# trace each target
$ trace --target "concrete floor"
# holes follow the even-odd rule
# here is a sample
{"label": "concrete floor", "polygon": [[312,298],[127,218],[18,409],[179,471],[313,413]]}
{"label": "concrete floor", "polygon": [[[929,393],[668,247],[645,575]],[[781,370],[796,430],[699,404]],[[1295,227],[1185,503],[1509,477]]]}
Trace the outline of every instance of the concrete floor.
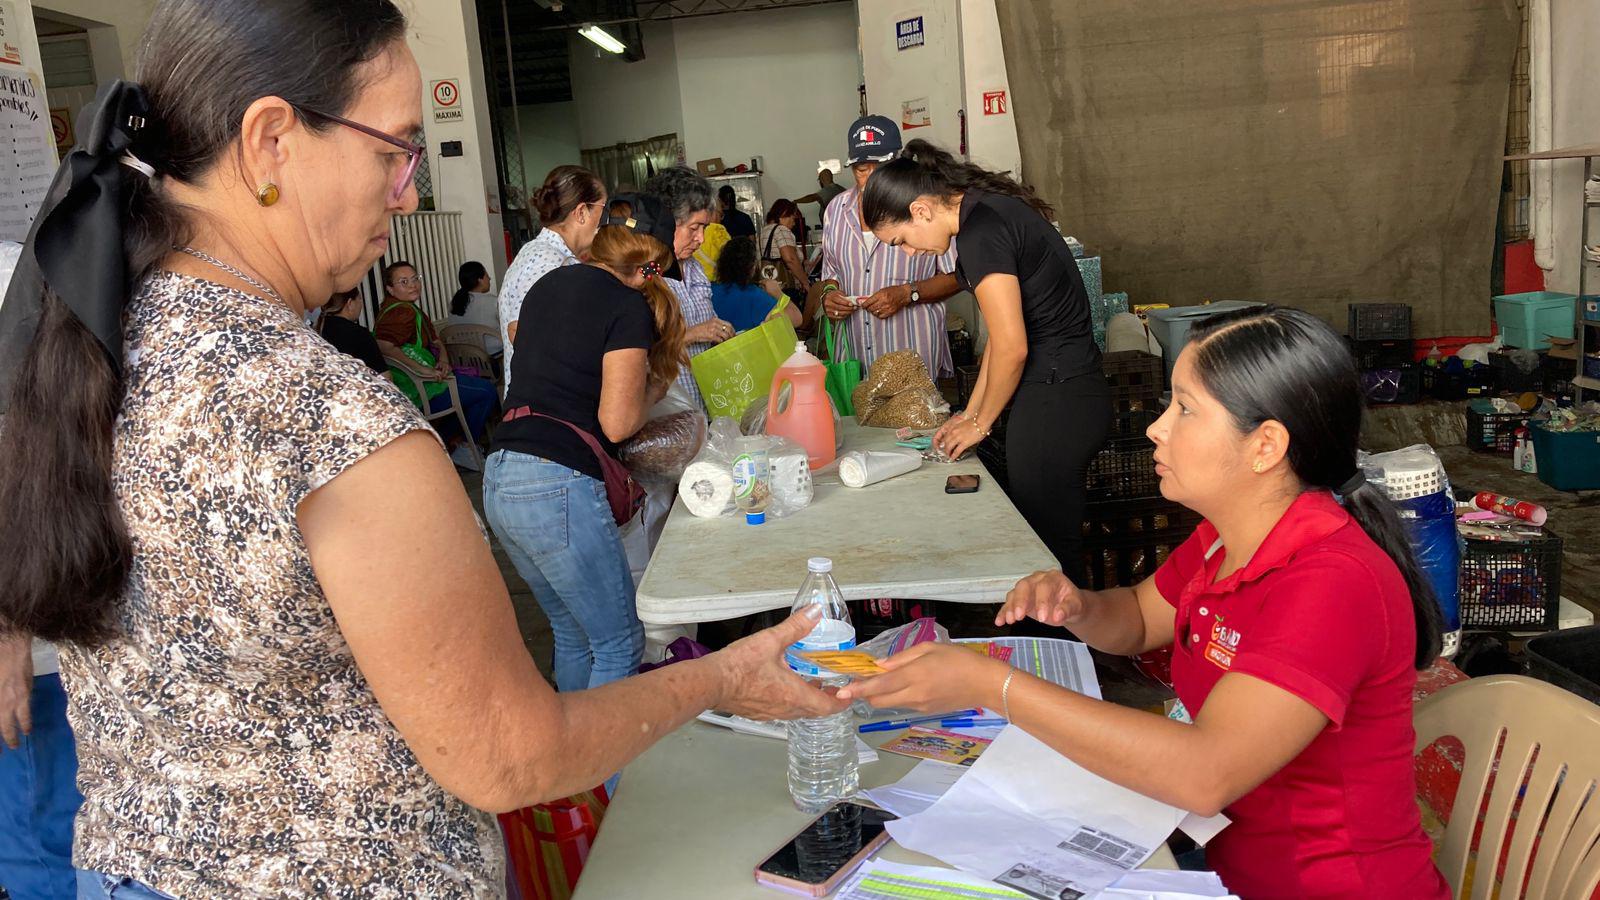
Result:
{"label": "concrete floor", "polygon": [[[1511,470],[1509,458],[1473,452],[1464,446],[1464,403],[1429,402],[1407,406],[1376,408],[1364,426],[1364,445],[1373,450],[1394,449],[1423,441],[1435,445],[1456,488],[1493,491],[1541,504],[1550,511],[1549,527],[1563,538],[1565,550],[1562,578],[1562,594],[1600,615],[1600,492],[1559,492],[1543,484],[1536,477]],[[493,550],[511,597],[526,646],[546,678],[551,678],[551,630],[526,583],[519,576],[496,539],[492,538]],[[948,604],[939,609],[939,617],[955,632],[965,636],[981,636],[994,633],[990,608]],[[477,511],[482,514],[481,475],[460,471],[464,485]],[[1102,668],[1125,663],[1101,659]],[[1107,683],[1124,680],[1113,676]]]}

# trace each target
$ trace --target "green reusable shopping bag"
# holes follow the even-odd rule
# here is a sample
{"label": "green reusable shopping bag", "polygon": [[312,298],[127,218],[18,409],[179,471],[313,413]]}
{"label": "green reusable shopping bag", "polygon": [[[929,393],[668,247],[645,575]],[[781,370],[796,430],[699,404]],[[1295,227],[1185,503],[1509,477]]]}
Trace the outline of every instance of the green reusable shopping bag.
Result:
{"label": "green reusable shopping bag", "polygon": [[[786,315],[772,314],[760,325],[744,332],[691,358],[691,371],[706,403],[708,415],[713,419],[724,415],[739,419],[753,402],[767,400],[775,372],[794,352],[798,340],[793,324]],[[774,313],[781,313],[789,300],[785,298],[774,307]]]}
{"label": "green reusable shopping bag", "polygon": [[[849,344],[847,323],[843,321],[828,321],[823,330],[826,352],[824,363],[826,370],[826,388],[841,417],[854,415],[853,392],[861,380],[862,370],[859,360],[852,358]],[[843,361],[836,361],[834,344],[836,338],[843,350]],[[836,330],[840,335],[835,337]]]}

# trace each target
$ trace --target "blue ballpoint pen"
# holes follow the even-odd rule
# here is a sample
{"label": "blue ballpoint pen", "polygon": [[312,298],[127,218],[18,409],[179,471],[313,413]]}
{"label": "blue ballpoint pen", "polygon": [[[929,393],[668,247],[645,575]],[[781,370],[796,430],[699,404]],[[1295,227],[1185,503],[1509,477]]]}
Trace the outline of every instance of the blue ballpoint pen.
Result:
{"label": "blue ballpoint pen", "polygon": [[859,726],[858,731],[862,733],[902,729],[913,725],[960,720],[976,716],[980,713],[981,709],[970,709],[932,715],[897,719],[869,723]]}
{"label": "blue ballpoint pen", "polygon": [[997,727],[1010,724],[1006,719],[998,717],[988,718],[948,719],[940,721],[940,728],[989,727]]}

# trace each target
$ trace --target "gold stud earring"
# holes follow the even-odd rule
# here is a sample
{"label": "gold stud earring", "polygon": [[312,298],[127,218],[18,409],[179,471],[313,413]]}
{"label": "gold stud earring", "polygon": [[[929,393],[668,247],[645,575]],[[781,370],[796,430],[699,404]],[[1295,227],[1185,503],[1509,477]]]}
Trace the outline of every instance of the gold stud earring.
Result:
{"label": "gold stud earring", "polygon": [[1261,474],[1265,468],[1261,460],[1256,460],[1252,465],[1252,471],[1257,474]]}
{"label": "gold stud earring", "polygon": [[261,207],[270,207],[276,204],[279,200],[281,195],[278,187],[275,183],[268,181],[261,186],[256,195],[258,203]]}

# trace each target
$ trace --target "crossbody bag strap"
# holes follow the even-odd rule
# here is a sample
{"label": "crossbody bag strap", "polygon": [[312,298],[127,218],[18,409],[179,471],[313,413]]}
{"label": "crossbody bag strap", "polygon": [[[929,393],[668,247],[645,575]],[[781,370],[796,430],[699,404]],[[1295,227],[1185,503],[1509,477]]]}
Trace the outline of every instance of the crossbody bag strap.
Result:
{"label": "crossbody bag strap", "polygon": [[781,227],[775,224],[772,227],[764,250],[762,254],[763,261],[771,261],[770,253],[775,239],[777,228]]}

